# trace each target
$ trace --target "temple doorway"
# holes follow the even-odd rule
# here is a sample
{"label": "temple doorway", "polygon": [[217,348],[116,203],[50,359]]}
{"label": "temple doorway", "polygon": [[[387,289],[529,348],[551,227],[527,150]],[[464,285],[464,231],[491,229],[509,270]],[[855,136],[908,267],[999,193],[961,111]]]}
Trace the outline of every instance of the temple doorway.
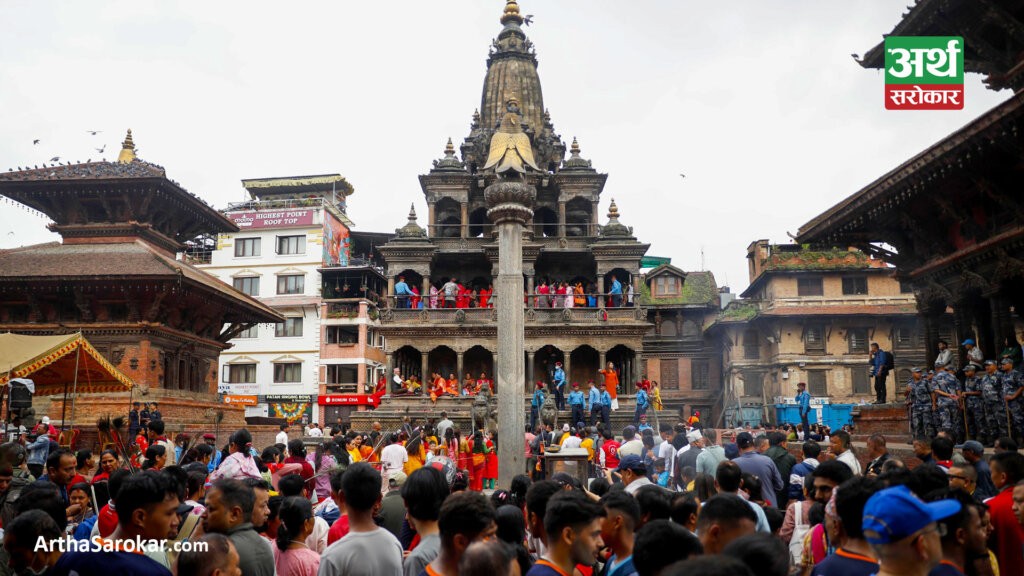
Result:
{"label": "temple doorway", "polygon": [[580,384],[580,391],[587,391],[587,380],[593,380],[598,383],[599,355],[597,350],[592,347],[587,345],[583,345],[572,351],[570,355],[570,373],[569,378],[570,384],[576,382]]}

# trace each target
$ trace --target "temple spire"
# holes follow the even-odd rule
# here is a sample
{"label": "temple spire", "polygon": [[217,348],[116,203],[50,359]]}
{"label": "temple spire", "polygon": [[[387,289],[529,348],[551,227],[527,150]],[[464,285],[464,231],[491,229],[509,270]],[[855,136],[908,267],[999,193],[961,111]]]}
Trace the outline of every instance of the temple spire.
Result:
{"label": "temple spire", "polygon": [[578,157],[580,153],[580,150],[577,138],[574,136],[573,140],[571,145],[570,152],[572,156]]}
{"label": "temple spire", "polygon": [[135,150],[131,129],[128,129],[126,137],[122,145],[122,149],[119,154],[118,159],[119,163],[127,164],[130,163],[136,159]]}
{"label": "temple spire", "polygon": [[514,21],[516,24],[521,26],[524,22],[524,20],[520,13],[519,7],[516,0],[507,0],[507,2],[500,20],[501,24],[507,24]]}

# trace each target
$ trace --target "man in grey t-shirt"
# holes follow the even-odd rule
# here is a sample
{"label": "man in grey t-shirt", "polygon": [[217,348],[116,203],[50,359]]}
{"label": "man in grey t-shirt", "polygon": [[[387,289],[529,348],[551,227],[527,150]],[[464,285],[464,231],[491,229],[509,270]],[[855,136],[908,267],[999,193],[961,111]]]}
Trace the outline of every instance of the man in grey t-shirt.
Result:
{"label": "man in grey t-shirt", "polygon": [[402,576],[402,546],[394,535],[373,523],[373,509],[381,500],[380,487],[382,483],[380,474],[365,461],[349,465],[342,479],[342,488],[349,520],[350,532],[325,550],[321,557],[318,576]]}
{"label": "man in grey t-shirt", "polygon": [[420,536],[420,542],[410,553],[404,562],[403,568],[404,576],[417,576],[438,556],[441,546],[438,523],[442,502],[449,496],[449,488],[446,478],[437,468],[425,467],[414,471],[402,486],[401,495],[405,503],[408,521]]}

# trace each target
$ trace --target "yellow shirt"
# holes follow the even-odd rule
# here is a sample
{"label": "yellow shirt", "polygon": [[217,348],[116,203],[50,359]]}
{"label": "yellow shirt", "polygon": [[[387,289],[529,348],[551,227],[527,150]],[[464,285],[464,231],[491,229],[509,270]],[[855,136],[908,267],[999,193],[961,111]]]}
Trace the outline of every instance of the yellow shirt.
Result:
{"label": "yellow shirt", "polygon": [[595,452],[593,448],[593,440],[590,438],[585,438],[581,443],[581,448],[587,449],[588,457],[588,461],[593,461],[594,459]]}
{"label": "yellow shirt", "polygon": [[350,463],[356,463],[362,461],[361,455],[357,449],[347,450],[350,457]]}

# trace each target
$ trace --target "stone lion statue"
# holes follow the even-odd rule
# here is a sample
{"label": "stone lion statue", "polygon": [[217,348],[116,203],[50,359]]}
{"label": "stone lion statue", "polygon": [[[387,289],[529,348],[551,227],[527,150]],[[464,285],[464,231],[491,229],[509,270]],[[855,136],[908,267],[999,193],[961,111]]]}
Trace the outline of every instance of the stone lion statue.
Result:
{"label": "stone lion statue", "polygon": [[546,425],[550,425],[553,429],[557,429],[557,417],[558,413],[556,407],[553,394],[546,398],[540,409],[541,422]]}

